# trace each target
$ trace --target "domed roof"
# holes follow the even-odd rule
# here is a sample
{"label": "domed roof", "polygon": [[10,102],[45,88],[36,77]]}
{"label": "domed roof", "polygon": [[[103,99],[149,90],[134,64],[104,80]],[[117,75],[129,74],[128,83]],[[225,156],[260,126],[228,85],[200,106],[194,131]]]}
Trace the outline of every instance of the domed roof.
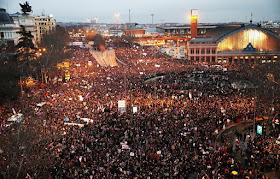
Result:
{"label": "domed roof", "polygon": [[13,20],[12,19],[6,11],[5,9],[1,8],[0,9],[0,24],[13,24]]}

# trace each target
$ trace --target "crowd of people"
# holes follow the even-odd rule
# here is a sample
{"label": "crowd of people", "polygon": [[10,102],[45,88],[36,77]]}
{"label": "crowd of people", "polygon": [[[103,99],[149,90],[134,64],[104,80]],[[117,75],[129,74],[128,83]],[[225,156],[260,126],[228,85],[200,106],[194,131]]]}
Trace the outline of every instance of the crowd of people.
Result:
{"label": "crowd of people", "polygon": [[[226,71],[218,70],[214,67],[191,64],[183,60],[177,60],[156,52],[151,48],[135,46],[130,48],[124,48],[120,47],[116,49],[116,56],[127,64],[116,67],[100,67],[90,53],[85,49],[73,50],[73,58],[69,59],[70,67],[66,67],[61,71],[67,70],[70,75],[70,79],[65,80],[58,76],[51,78],[46,86],[32,89],[24,94],[18,104],[9,104],[1,108],[0,117],[1,126],[0,135],[5,136],[16,131],[4,126],[5,122],[12,113],[11,108],[24,114],[26,119],[26,126],[35,119],[41,125],[34,135],[45,136],[45,144],[40,144],[42,151],[35,150],[39,144],[32,146],[38,159],[49,157],[49,162],[39,164],[31,168],[27,163],[28,156],[36,156],[31,153],[25,154],[20,176],[34,178],[159,178],[265,178],[264,174],[272,169],[279,170],[279,153],[274,138],[268,135],[264,136],[253,136],[248,132],[246,149],[239,149],[228,137],[220,141],[215,140],[219,132],[236,123],[236,115],[242,120],[246,120],[246,115],[254,112],[254,99],[242,90],[236,90],[231,86],[235,76]],[[19,166],[12,166],[7,159],[11,155],[11,151],[5,150],[12,144],[0,142],[0,170],[12,172]],[[123,113],[118,111],[118,100],[126,100],[127,111]],[[18,156],[13,159],[20,163],[22,157]],[[137,111],[132,111],[131,106],[137,107]],[[45,105],[37,106],[44,101]],[[8,174],[3,171],[0,175]],[[148,75],[152,77],[147,80]]]}

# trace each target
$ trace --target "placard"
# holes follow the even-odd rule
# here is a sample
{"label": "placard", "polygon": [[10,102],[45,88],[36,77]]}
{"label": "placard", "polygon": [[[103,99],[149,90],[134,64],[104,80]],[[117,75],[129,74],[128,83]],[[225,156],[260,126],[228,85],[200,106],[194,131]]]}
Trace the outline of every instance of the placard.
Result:
{"label": "placard", "polygon": [[258,125],[257,126],[257,133],[261,135],[262,135],[262,126]]}
{"label": "placard", "polygon": [[137,106],[133,106],[133,113],[137,113],[138,111],[138,110]]}
{"label": "placard", "polygon": [[124,100],[119,100],[118,103],[118,112],[122,113],[125,112],[126,112],[126,101]]}

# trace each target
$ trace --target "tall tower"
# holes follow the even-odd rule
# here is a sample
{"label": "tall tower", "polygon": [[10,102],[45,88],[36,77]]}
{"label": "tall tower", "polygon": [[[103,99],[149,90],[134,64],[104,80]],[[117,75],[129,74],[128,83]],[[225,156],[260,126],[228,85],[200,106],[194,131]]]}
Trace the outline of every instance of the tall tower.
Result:
{"label": "tall tower", "polygon": [[198,14],[198,10],[196,9],[192,9],[191,12],[191,39],[196,37],[197,35],[197,26]]}

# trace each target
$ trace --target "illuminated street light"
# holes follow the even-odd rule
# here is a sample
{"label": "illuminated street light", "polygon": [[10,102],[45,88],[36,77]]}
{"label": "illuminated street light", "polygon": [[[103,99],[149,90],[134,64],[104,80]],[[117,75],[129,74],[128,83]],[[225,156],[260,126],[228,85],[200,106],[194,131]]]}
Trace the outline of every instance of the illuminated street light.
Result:
{"label": "illuminated street light", "polygon": [[121,13],[116,12],[115,15],[117,26],[118,29],[118,22],[120,14]]}

